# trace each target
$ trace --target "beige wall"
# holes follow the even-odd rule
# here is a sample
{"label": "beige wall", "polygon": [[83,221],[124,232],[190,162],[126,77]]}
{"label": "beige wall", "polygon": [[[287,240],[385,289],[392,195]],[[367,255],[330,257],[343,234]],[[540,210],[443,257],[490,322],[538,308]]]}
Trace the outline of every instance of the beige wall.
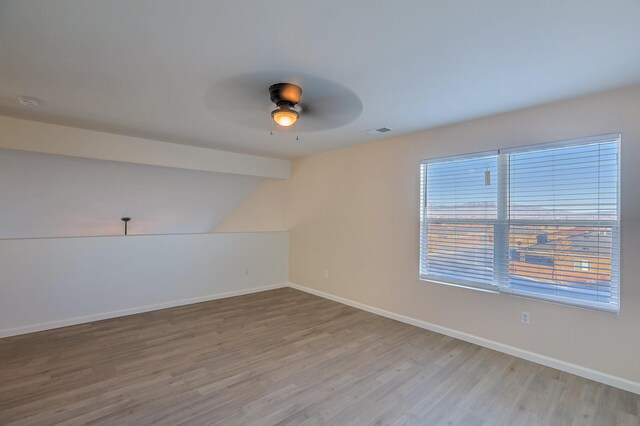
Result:
{"label": "beige wall", "polygon": [[[269,189],[286,195],[286,220],[290,230],[290,282],[390,311],[638,382],[640,376],[640,233],[640,85],[633,88],[501,115],[307,157],[294,161],[291,178],[282,187]],[[427,158],[474,152],[606,133],[623,132],[622,180],[622,309],[619,315],[537,301],[506,295],[492,294],[424,282],[418,279],[418,232],[419,160]],[[521,325],[519,319],[522,310],[532,313],[530,326]],[[257,210],[265,209],[265,199],[258,196]],[[244,219],[252,209],[250,203],[243,205]],[[329,278],[324,278],[324,269],[329,269]]]}
{"label": "beige wall", "polygon": [[286,191],[287,185],[287,181],[279,179],[267,179],[237,208],[229,215],[215,228],[215,232],[261,232],[284,231],[288,229],[286,211],[287,195]]}

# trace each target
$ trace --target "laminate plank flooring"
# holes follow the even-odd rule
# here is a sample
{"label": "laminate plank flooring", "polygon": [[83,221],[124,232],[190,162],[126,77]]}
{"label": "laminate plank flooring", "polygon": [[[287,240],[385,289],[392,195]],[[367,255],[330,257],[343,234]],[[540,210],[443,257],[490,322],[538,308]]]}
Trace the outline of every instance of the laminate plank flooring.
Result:
{"label": "laminate plank flooring", "polygon": [[287,288],[96,322],[15,337],[0,339],[0,425],[150,425],[372,425],[639,425],[640,396],[527,361]]}

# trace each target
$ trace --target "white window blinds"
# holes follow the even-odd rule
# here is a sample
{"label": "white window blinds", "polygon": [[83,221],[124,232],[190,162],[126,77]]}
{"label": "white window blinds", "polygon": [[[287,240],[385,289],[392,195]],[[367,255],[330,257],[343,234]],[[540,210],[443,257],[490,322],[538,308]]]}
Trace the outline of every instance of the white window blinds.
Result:
{"label": "white window blinds", "polygon": [[438,281],[443,280],[457,284],[479,286],[492,286],[494,281],[494,253],[496,224],[498,219],[497,204],[497,185],[498,157],[496,153],[491,154],[429,162],[423,165],[423,184],[427,183],[423,207],[423,229],[421,247],[421,277]]}
{"label": "white window blinds", "polygon": [[607,135],[600,137],[500,151],[496,153],[426,161],[422,162],[421,245],[420,274],[422,278],[451,284],[490,288],[503,292],[612,311],[619,311],[619,157],[620,135]]}

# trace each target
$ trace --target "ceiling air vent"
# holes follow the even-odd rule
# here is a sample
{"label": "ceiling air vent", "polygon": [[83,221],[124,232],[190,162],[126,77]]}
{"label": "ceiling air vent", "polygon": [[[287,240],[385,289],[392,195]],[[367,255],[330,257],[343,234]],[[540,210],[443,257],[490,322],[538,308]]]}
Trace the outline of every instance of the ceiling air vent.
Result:
{"label": "ceiling air vent", "polygon": [[367,131],[364,132],[369,135],[374,135],[387,133],[392,131],[392,129],[388,127],[382,127],[380,128],[367,130]]}

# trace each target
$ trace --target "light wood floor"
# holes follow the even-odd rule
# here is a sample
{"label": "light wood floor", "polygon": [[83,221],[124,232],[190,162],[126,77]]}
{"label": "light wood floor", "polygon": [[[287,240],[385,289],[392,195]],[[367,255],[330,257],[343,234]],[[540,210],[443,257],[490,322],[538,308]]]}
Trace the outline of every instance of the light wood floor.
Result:
{"label": "light wood floor", "polygon": [[159,424],[290,425],[313,424],[346,425],[356,424],[481,425],[639,425],[640,396],[624,391],[290,289],[272,291],[114,319],[0,340],[0,424],[48,425],[53,424]]}

